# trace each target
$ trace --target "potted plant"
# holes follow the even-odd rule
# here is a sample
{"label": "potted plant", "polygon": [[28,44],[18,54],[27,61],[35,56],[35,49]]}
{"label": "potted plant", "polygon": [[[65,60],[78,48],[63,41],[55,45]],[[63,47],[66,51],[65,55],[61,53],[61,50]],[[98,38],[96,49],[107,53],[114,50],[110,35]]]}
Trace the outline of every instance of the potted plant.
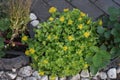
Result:
{"label": "potted plant", "polygon": [[[26,49],[25,54],[31,57],[32,58],[32,62],[31,65],[32,65],[34,69],[38,70],[40,75],[46,75],[62,77],[67,76],[72,76],[78,73],[83,69],[91,68],[90,69],[91,73],[95,73],[102,68],[106,66],[108,63],[110,59],[110,54],[105,51],[101,49],[97,46],[99,36],[97,33],[97,26],[101,26],[103,22],[99,21],[93,22],[91,18],[88,17],[88,15],[77,9],[74,9],[70,11],[69,10],[68,8],[64,9],[63,12],[58,12],[56,8],[55,7],[51,7],[48,11],[52,14],[51,15],[47,21],[39,24],[39,26],[41,26],[42,27],[38,29],[34,29],[35,33],[35,37],[31,39],[30,37],[28,40],[29,41],[24,42],[28,44],[28,49]],[[99,64],[98,62],[99,60]]]}

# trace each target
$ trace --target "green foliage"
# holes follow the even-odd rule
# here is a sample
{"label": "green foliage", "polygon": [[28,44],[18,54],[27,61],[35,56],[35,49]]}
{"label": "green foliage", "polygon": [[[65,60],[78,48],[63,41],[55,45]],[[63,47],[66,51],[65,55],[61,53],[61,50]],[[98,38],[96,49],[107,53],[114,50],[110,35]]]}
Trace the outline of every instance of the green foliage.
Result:
{"label": "green foliage", "polygon": [[8,10],[9,9],[5,8],[9,6],[7,4],[8,0],[4,0],[0,1],[0,58],[4,56],[4,49],[3,51],[4,47],[4,39],[2,35],[2,33],[3,33],[9,28],[10,22],[8,16]]}
{"label": "green foliage", "polygon": [[4,39],[0,37],[0,58],[4,56],[4,50],[3,52],[4,44]]}
{"label": "green foliage", "polygon": [[100,40],[99,44],[101,48],[102,46],[102,50],[104,45],[104,50],[106,47],[106,51],[107,51],[111,54],[112,58],[120,56],[120,33],[119,35],[120,31],[120,9],[114,8],[112,7],[108,9],[109,15],[110,16],[107,16],[103,17],[103,27],[98,27],[98,28],[97,32],[101,35],[99,39]]}
{"label": "green foliage", "polygon": [[0,2],[0,18],[6,18],[7,15],[8,17],[8,7],[7,9],[8,5],[7,4],[8,0],[3,0],[1,1]]}
{"label": "green foliage", "polygon": [[10,22],[8,18],[4,18],[0,19],[0,31],[4,31],[8,29],[10,24]]}
{"label": "green foliage", "polygon": [[[39,71],[40,75],[44,75],[44,74],[56,76],[69,76],[74,75],[80,72],[80,70],[89,68],[90,66],[92,69],[90,70],[94,72],[93,73],[97,71],[102,67],[103,68],[107,62],[108,62],[110,57],[108,53],[107,52],[100,49],[96,46],[98,40],[98,36],[96,32],[97,28],[97,27],[99,24],[98,22],[94,22],[84,13],[77,9],[73,9],[72,11],[67,10],[69,9],[64,9],[64,12],[60,13],[61,12],[56,12],[56,8],[55,7],[51,7],[49,11],[51,14],[50,18],[45,22],[38,24],[42,27],[39,29],[35,29],[36,34],[34,39],[28,39],[27,43],[29,48],[24,53],[32,58],[32,65],[35,69]],[[100,61],[99,65],[98,62],[98,61]]]}

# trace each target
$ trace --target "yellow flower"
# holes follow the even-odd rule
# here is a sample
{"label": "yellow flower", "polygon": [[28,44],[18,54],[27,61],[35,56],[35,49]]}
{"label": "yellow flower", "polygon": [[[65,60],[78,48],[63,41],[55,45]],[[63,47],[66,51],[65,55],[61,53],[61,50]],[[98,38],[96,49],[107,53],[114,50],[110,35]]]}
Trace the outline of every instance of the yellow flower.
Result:
{"label": "yellow flower", "polygon": [[82,12],[81,11],[80,16],[82,16],[82,17],[86,16],[86,14]]}
{"label": "yellow flower", "polygon": [[77,19],[80,21],[83,19],[81,17]]}
{"label": "yellow flower", "polygon": [[51,7],[49,10],[49,13],[54,13],[58,10],[54,7]]}
{"label": "yellow flower", "polygon": [[34,54],[35,52],[36,51],[32,48],[30,48],[29,51],[30,53]]}
{"label": "yellow flower", "polygon": [[80,30],[84,27],[83,26],[82,24],[79,24],[78,27]]}
{"label": "yellow flower", "polygon": [[90,35],[90,32],[85,32],[84,35],[87,39]]}
{"label": "yellow flower", "polygon": [[51,38],[51,36],[49,34],[47,38],[49,41]]}
{"label": "yellow flower", "polygon": [[49,20],[52,21],[55,19],[52,17],[50,17]]}
{"label": "yellow flower", "polygon": [[58,39],[58,36],[54,36],[54,39]]}
{"label": "yellow flower", "polygon": [[91,22],[90,18],[87,22],[87,24],[90,24]]}
{"label": "yellow flower", "polygon": [[27,41],[28,40],[28,36],[22,36],[22,41]]}
{"label": "yellow flower", "polygon": [[100,19],[98,24],[99,24],[101,27],[103,23],[102,20],[101,21]]}
{"label": "yellow flower", "polygon": [[71,41],[75,40],[74,39],[73,36],[68,36],[68,40]]}
{"label": "yellow flower", "polygon": [[65,51],[68,49],[67,46],[64,46],[63,49]]}
{"label": "yellow flower", "polygon": [[60,19],[61,22],[64,22],[65,19],[64,16],[61,16]]}
{"label": "yellow flower", "polygon": [[84,69],[87,69],[88,68],[88,64],[84,64]]}
{"label": "yellow flower", "polygon": [[46,64],[48,63],[48,60],[44,60],[43,63]]}
{"label": "yellow flower", "polygon": [[62,11],[67,12],[70,10],[67,8],[66,8]]}
{"label": "yellow flower", "polygon": [[73,23],[73,21],[72,20],[68,20],[68,25],[74,24]]}
{"label": "yellow flower", "polygon": [[29,50],[26,50],[25,53],[27,55],[31,54],[30,53]]}
{"label": "yellow flower", "polygon": [[40,76],[44,76],[42,75],[46,74],[42,71],[40,71],[39,74]]}

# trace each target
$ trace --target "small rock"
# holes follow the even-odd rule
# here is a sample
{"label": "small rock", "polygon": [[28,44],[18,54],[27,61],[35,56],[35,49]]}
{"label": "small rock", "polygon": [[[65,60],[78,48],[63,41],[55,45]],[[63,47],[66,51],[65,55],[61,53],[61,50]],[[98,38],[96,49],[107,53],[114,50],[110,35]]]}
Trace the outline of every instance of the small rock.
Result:
{"label": "small rock", "polygon": [[37,17],[34,13],[30,13],[30,19],[32,20],[36,20],[37,18]]}
{"label": "small rock", "polygon": [[2,70],[0,73],[0,75],[1,77],[4,73]]}
{"label": "small rock", "polygon": [[36,71],[32,73],[32,76],[36,77],[38,80],[42,79],[41,78],[41,77],[37,71]]}
{"label": "small rock", "polygon": [[31,66],[28,66],[21,68],[18,73],[19,76],[23,77],[27,77],[31,75],[32,74],[32,70]]}
{"label": "small rock", "polygon": [[9,72],[5,73],[12,79],[15,79],[17,75],[16,73],[7,73]]}
{"label": "small rock", "polygon": [[44,76],[40,79],[43,80],[48,80],[48,76]]}
{"label": "small rock", "polygon": [[66,77],[62,77],[64,78],[60,78],[60,80],[66,80]]}
{"label": "small rock", "polygon": [[38,26],[39,22],[38,20],[34,20],[32,21],[31,22],[32,26],[34,27]]}
{"label": "small rock", "polygon": [[12,72],[16,72],[16,69],[14,68],[12,68]]}
{"label": "small rock", "polygon": [[117,70],[117,74],[119,74],[120,72],[120,66]]}
{"label": "small rock", "polygon": [[106,78],[107,80],[107,74],[104,72],[100,72],[99,74],[100,78],[105,80]]}
{"label": "small rock", "polygon": [[81,78],[81,80],[91,80],[88,78]]}
{"label": "small rock", "polygon": [[92,80],[100,80],[97,76],[93,76],[95,77],[92,77]]}
{"label": "small rock", "polygon": [[28,77],[24,80],[38,80],[34,77]]}
{"label": "small rock", "polygon": [[16,80],[23,80],[23,78],[21,77],[17,77]]}
{"label": "small rock", "polygon": [[117,77],[117,75],[116,68],[112,68],[110,69],[109,69],[107,73],[109,78],[112,79],[116,79]]}
{"label": "small rock", "polygon": [[81,77],[85,78],[90,76],[89,73],[89,71],[87,70],[82,70],[81,75]]}
{"label": "small rock", "polygon": [[80,80],[80,74],[76,74],[78,75],[73,76],[70,80]]}

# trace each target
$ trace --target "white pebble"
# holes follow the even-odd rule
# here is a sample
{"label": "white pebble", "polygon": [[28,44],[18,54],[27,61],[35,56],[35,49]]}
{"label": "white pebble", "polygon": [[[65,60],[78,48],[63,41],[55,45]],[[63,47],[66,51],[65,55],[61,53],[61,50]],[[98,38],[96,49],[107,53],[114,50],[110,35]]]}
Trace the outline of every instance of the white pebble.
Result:
{"label": "white pebble", "polygon": [[12,72],[16,72],[16,69],[14,68],[12,68]]}
{"label": "white pebble", "polygon": [[38,27],[39,21],[38,20],[35,20],[31,21],[32,26],[36,27],[37,25]]}
{"label": "white pebble", "polygon": [[117,75],[116,68],[112,68],[110,69],[109,69],[107,73],[109,78],[112,79],[116,79],[117,77]]}
{"label": "white pebble", "polygon": [[73,76],[70,80],[80,80],[80,74],[76,74],[78,75]]}
{"label": "white pebble", "polygon": [[105,80],[106,78],[107,80],[107,74],[104,72],[100,72],[99,74],[100,78]]}
{"label": "white pebble", "polygon": [[48,80],[48,76],[44,76],[40,79],[43,80]]}
{"label": "white pebble", "polygon": [[60,80],[66,80],[66,77],[62,77],[64,78],[60,78]]}
{"label": "white pebble", "polygon": [[85,78],[90,76],[89,73],[89,71],[87,70],[82,70],[81,75],[81,77]]}
{"label": "white pebble", "polygon": [[9,72],[5,73],[12,79],[15,79],[17,75],[18,74],[12,73],[7,73]]}
{"label": "white pebble", "polygon": [[30,13],[30,19],[32,20],[36,20],[37,18],[37,17],[34,13]]}

